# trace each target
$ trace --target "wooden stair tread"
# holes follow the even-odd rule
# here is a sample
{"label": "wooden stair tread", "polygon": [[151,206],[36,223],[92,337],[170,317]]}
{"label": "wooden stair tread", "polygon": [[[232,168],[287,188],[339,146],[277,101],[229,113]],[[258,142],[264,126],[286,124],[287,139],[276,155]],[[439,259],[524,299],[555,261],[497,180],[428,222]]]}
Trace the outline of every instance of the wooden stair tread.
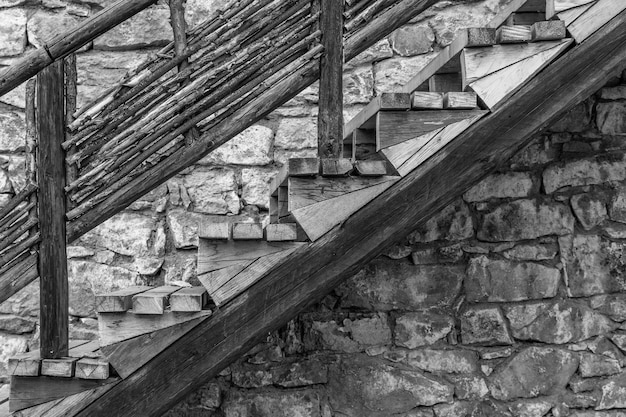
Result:
{"label": "wooden stair tread", "polygon": [[152,315],[153,314],[159,315],[164,313],[165,309],[169,306],[169,296],[181,288],[177,286],[161,286],[159,287],[154,287],[146,291],[133,296],[132,301],[133,308],[132,309],[134,314]]}
{"label": "wooden stair tread", "polygon": [[129,310],[132,306],[132,302],[133,296],[146,291],[152,287],[144,286],[134,286],[103,294],[97,294],[95,297],[96,310],[98,313],[111,312],[121,312]]}

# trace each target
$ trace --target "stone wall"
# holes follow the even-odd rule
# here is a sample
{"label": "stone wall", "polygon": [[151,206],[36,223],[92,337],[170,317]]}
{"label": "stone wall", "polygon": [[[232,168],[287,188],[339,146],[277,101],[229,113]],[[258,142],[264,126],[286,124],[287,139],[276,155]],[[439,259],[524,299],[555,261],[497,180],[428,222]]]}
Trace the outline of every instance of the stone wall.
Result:
{"label": "stone wall", "polygon": [[[625,136],[626,82],[615,81],[523,149],[501,173],[489,177],[419,230],[407,231],[407,240],[382,256],[310,311],[298,317],[173,410],[169,416],[386,416],[539,415],[568,416],[568,409],[626,408],[626,381],[621,373],[626,341],[619,322],[626,319],[626,299],[620,293],[626,284],[622,277],[622,239],[626,239],[626,188],[620,188],[626,177]],[[97,338],[93,293],[133,284],[159,284],[174,280],[195,281],[197,223],[202,219],[261,220],[267,217],[267,181],[288,157],[316,155],[317,90],[314,85],[267,118],[79,240],[69,248],[71,337]],[[423,18],[401,29],[348,63],[344,76],[346,118],[356,113],[376,94],[398,88],[432,58],[434,52],[452,40],[455,28],[484,24],[505,0],[442,1]],[[88,101],[170,38],[167,7],[163,2],[93,42],[78,55],[80,104]],[[0,0],[0,64],[7,64],[54,33],[85,18],[113,1]],[[24,89],[0,97],[0,207],[24,185]],[[38,283],[33,284],[0,306],[0,383],[6,380],[6,357],[37,347]],[[225,0],[187,0],[188,20],[193,23],[214,12]],[[586,413],[578,416],[618,415]]]}
{"label": "stone wall", "polygon": [[167,416],[286,417],[388,417],[539,416],[616,417],[626,414],[626,243],[626,70],[621,80],[617,79],[566,115],[515,156],[501,171],[489,176],[423,226],[409,232],[406,238],[316,305],[249,352],[245,357],[177,406]]}

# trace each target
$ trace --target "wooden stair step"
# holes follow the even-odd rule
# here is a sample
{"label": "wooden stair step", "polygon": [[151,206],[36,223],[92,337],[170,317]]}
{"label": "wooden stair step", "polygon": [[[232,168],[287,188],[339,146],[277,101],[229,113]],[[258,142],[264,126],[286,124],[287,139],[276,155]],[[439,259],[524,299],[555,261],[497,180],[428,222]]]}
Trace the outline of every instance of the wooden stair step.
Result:
{"label": "wooden stair step", "polygon": [[498,43],[502,44],[511,43],[522,43],[531,41],[531,29],[530,25],[516,25],[506,26],[499,27],[497,31],[497,39]]}
{"label": "wooden stair step", "polygon": [[212,300],[219,306],[242,292],[259,279],[275,265],[287,256],[302,246],[303,243],[287,241],[278,241],[270,242],[259,240],[224,241],[200,239],[198,255],[198,278],[208,292]]}
{"label": "wooden stair step", "polygon": [[541,41],[558,40],[562,39],[566,37],[566,27],[564,22],[559,20],[553,21],[541,21],[534,23],[531,27],[531,40],[534,42]]}
{"label": "wooden stair step", "polygon": [[[10,357],[8,363],[8,374],[11,376],[37,376],[42,375],[42,361],[39,350],[33,352],[20,354]],[[99,342],[86,340],[69,340],[69,357],[79,359],[88,354],[94,354],[99,348]],[[48,362],[46,372],[48,373],[51,364]]]}
{"label": "wooden stair step", "polygon": [[169,300],[170,296],[181,288],[177,286],[161,286],[159,287],[155,287],[149,290],[133,296],[132,301],[133,308],[132,311],[135,314],[150,315],[162,315],[167,307],[169,306]]}
{"label": "wooden stair step", "polygon": [[196,286],[194,287],[189,287],[181,289],[170,296],[170,309],[174,312],[199,312],[206,308],[208,304],[208,293],[204,287]]}
{"label": "wooden stair step", "polygon": [[270,196],[277,196],[279,187],[286,185],[287,178],[290,176],[317,176],[320,172],[320,162],[319,158],[290,158],[283,166],[278,173],[272,180],[270,186]]}
{"label": "wooden stair step", "polygon": [[[567,29],[577,43],[581,43],[620,13],[626,9],[626,3],[622,0],[598,0],[592,3],[582,5],[580,10],[576,10],[573,15],[568,18],[572,21],[566,21]],[[565,12],[556,14],[561,20],[565,20]]]}
{"label": "wooden stair step", "polygon": [[88,357],[77,360],[75,367],[75,374],[76,378],[85,379],[105,380],[109,378],[110,374],[110,365],[107,359],[100,357],[91,358]]}
{"label": "wooden stair step", "polygon": [[298,240],[298,227],[296,223],[283,223],[281,224],[270,224],[266,226],[265,231],[265,237],[268,242],[289,241],[294,241]]}
{"label": "wooden stair step", "polygon": [[466,48],[479,47],[491,46],[496,44],[497,40],[496,32],[497,32],[495,28],[483,27],[476,28],[467,28],[467,43],[465,46]]}
{"label": "wooden stair step", "polygon": [[428,110],[444,109],[444,104],[443,100],[444,98],[444,94],[439,92],[418,92],[413,93],[411,97],[411,108],[414,110],[423,110],[430,109]]}
{"label": "wooden stair step", "polygon": [[233,223],[232,228],[232,240],[259,240],[263,239],[264,234],[263,229],[263,225],[260,223]]}
{"label": "wooden stair step", "polygon": [[352,163],[350,159],[344,158],[325,158],[321,160],[321,175],[325,177],[343,177],[348,175],[352,172],[354,168]]}
{"label": "wooden stair step", "polygon": [[374,98],[370,103],[346,124],[344,128],[344,142],[350,142],[352,139],[352,133],[357,129],[373,129],[375,122],[375,118],[378,112],[390,110],[406,110],[410,109],[410,92],[392,93],[382,93]]}
{"label": "wooden stair step", "polygon": [[444,95],[444,108],[448,110],[470,110],[478,108],[477,95],[473,92],[449,92]]}
{"label": "wooden stair step", "polygon": [[64,358],[52,359],[43,359],[41,363],[41,375],[45,376],[58,377],[65,377],[70,378],[74,376],[76,361],[79,359],[75,358],[65,357]]}
{"label": "wooden stair step", "polygon": [[198,238],[217,239],[222,239],[227,240],[231,238],[231,229],[232,227],[230,222],[222,222],[206,221],[202,221],[198,227]]}
{"label": "wooden stair step", "polygon": [[97,294],[95,297],[96,310],[98,313],[113,312],[123,312],[132,308],[132,302],[133,296],[146,291],[152,287],[144,286],[133,286],[104,294]]}

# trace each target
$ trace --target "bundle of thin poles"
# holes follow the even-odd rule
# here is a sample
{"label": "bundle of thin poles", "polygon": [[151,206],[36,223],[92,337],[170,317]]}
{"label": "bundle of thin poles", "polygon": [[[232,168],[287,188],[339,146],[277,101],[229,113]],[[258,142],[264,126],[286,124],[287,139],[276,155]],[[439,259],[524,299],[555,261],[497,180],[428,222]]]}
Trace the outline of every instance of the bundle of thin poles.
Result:
{"label": "bundle of thin poles", "polygon": [[[75,114],[75,120],[69,125],[70,137],[62,146],[69,151],[66,163],[78,171],[75,179],[65,187],[73,207],[67,214],[68,221],[77,219],[115,195],[130,193],[134,183],[142,179],[160,177],[165,165],[174,165],[195,141],[232,136],[230,124],[245,124],[248,120],[241,120],[241,109],[254,103],[264,103],[264,97],[271,97],[289,81],[302,78],[317,66],[323,49],[320,44],[319,17],[319,2],[315,0],[239,0],[226,10],[188,31],[186,48],[176,55],[174,42],[168,45],[126,76],[121,82]],[[346,37],[355,32],[398,0],[351,0],[346,7]]]}

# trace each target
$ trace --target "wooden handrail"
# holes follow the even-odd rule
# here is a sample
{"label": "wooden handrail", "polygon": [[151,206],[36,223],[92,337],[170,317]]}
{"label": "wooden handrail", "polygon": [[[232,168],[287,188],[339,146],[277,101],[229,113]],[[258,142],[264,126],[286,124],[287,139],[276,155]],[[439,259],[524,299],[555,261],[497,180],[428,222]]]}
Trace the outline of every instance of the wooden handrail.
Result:
{"label": "wooden handrail", "polygon": [[63,58],[114,27],[155,3],[158,0],[120,0],[115,3],[73,29],[55,37],[41,47],[28,53],[12,65],[0,73],[0,96],[5,94],[33,76],[55,61]]}

